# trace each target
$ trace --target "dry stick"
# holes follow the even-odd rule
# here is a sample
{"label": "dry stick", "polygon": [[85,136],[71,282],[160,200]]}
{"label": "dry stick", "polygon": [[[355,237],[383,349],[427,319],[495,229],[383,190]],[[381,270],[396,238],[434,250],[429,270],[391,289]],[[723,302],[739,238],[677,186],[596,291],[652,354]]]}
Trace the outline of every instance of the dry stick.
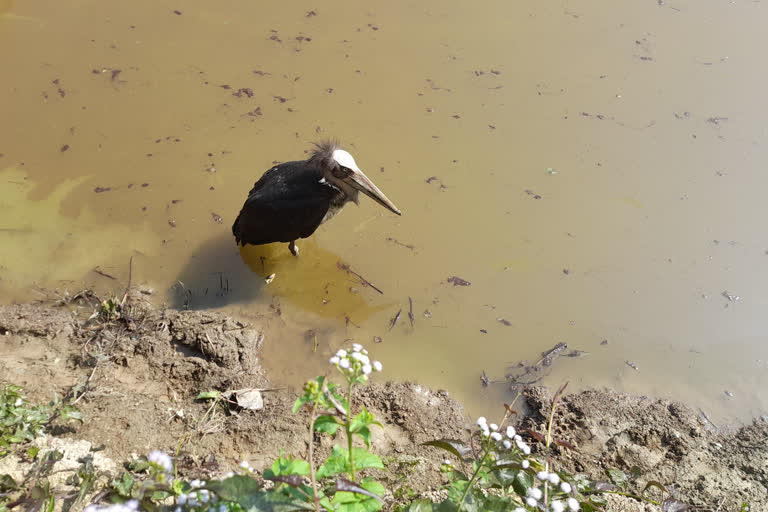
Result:
{"label": "dry stick", "polygon": [[349,265],[341,262],[337,262],[337,267],[341,270],[346,272],[352,274],[357,277],[366,285],[371,287],[378,292],[383,295],[383,291],[374,285],[358,273],[352,270]]}
{"label": "dry stick", "polygon": [[[547,430],[546,443],[547,459],[545,468],[545,472],[549,472],[551,458],[550,447],[552,438],[551,436],[551,432],[555,410],[557,406],[560,396],[568,384],[567,380],[558,390],[554,395]],[[545,505],[548,504],[548,482],[544,481],[544,501]]]}
{"label": "dry stick", "polygon": [[123,298],[121,302],[121,307],[124,306],[127,296],[131,286],[132,274],[132,264],[133,256],[131,256],[129,262],[129,268],[128,283],[126,288],[124,294]]}

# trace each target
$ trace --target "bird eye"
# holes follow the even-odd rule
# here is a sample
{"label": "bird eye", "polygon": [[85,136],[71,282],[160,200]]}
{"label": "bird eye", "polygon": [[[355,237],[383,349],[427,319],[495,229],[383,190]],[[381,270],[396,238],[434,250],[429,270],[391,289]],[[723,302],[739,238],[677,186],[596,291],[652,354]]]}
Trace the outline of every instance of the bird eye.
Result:
{"label": "bird eye", "polygon": [[337,178],[342,179],[348,177],[352,172],[350,169],[342,166],[338,166],[340,167],[334,167],[332,170],[332,174]]}

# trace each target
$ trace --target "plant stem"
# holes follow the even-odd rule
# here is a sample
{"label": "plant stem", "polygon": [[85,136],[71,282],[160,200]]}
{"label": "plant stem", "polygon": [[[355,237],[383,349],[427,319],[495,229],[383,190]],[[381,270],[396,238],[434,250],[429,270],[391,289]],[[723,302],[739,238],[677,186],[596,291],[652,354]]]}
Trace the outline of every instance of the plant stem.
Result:
{"label": "plant stem", "polygon": [[311,416],[309,428],[309,451],[308,455],[310,468],[310,475],[316,512],[320,512],[320,505],[317,490],[317,485],[316,481],[313,456],[314,454],[314,428],[316,417],[316,411],[321,394],[318,395],[314,402],[311,412]]}
{"label": "plant stem", "polygon": [[350,380],[348,383],[347,402],[347,415],[345,427],[348,442],[349,464],[349,472],[350,480],[354,482],[356,481],[354,459],[352,449],[353,441],[351,429],[351,420],[352,398],[352,390],[353,384]]}
{"label": "plant stem", "polygon": [[473,486],[479,472],[482,468],[484,464],[490,449],[490,443],[486,441],[486,445],[483,452],[481,457],[473,474],[459,501],[457,512],[461,512],[467,495],[469,491]]}

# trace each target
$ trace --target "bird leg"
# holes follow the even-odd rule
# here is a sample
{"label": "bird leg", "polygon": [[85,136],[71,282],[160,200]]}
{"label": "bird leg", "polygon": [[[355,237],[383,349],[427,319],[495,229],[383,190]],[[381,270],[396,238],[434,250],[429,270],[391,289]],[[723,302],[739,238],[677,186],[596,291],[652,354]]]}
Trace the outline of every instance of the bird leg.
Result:
{"label": "bird leg", "polygon": [[299,249],[296,245],[294,240],[289,243],[289,249],[292,254],[296,257],[300,256],[299,255]]}

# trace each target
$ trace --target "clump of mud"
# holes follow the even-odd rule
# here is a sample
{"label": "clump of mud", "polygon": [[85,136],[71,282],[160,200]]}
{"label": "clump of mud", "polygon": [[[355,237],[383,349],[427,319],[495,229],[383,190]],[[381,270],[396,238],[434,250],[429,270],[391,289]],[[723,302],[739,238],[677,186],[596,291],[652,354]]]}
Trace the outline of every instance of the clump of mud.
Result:
{"label": "clump of mud", "polygon": [[[634,471],[640,475],[637,479],[638,492],[649,481],[659,481],[680,500],[707,510],[740,510],[741,503],[750,503],[755,511],[768,505],[768,422],[765,418],[757,419],[750,425],[728,429],[717,429],[706,419],[689,407],[678,402],[640,397],[609,391],[588,390],[562,397],[555,414],[553,436],[576,446],[578,453],[555,445],[555,466],[576,473],[583,473],[606,481],[605,468],[616,468],[628,473]],[[527,427],[543,433],[551,408],[552,396],[548,388],[536,387],[526,391],[530,413],[522,422]]]}
{"label": "clump of mud", "polygon": [[[122,462],[156,448],[173,453],[179,447],[179,474],[194,477],[216,476],[233,469],[245,458],[257,471],[269,466],[282,451],[306,458],[307,449],[307,412],[290,413],[297,391],[269,388],[268,371],[261,366],[259,352],[265,339],[258,326],[250,325],[219,313],[155,309],[141,293],[131,294],[115,316],[92,318],[97,303],[25,304],[0,307],[0,342],[4,351],[0,363],[0,383],[18,384],[32,401],[47,401],[55,394],[65,395],[77,388],[77,406],[85,413],[85,421],[48,440],[60,447],[62,439],[80,447],[82,440],[102,450],[103,457]],[[579,448],[577,453],[556,447],[554,466],[604,480],[604,468],[640,469],[639,485],[656,479],[684,501],[713,509],[736,510],[743,501],[758,507],[768,503],[768,423],[762,420],[730,432],[716,431],[687,406],[673,402],[635,397],[606,391],[587,391],[565,396],[556,416],[555,436]],[[373,434],[373,451],[383,456],[390,470],[382,480],[395,495],[426,494],[443,484],[439,467],[446,454],[420,443],[441,438],[468,439],[468,425],[461,407],[443,391],[434,391],[414,383],[374,383],[359,390],[355,402],[366,406],[385,426]],[[219,408],[195,399],[201,391],[221,391],[255,387],[263,392],[264,408],[258,412]],[[526,393],[529,411],[521,426],[542,432],[552,399],[545,388],[531,388]],[[611,497],[611,510],[654,510],[627,498]],[[332,440],[319,436],[318,458],[322,458],[331,450]]]}

